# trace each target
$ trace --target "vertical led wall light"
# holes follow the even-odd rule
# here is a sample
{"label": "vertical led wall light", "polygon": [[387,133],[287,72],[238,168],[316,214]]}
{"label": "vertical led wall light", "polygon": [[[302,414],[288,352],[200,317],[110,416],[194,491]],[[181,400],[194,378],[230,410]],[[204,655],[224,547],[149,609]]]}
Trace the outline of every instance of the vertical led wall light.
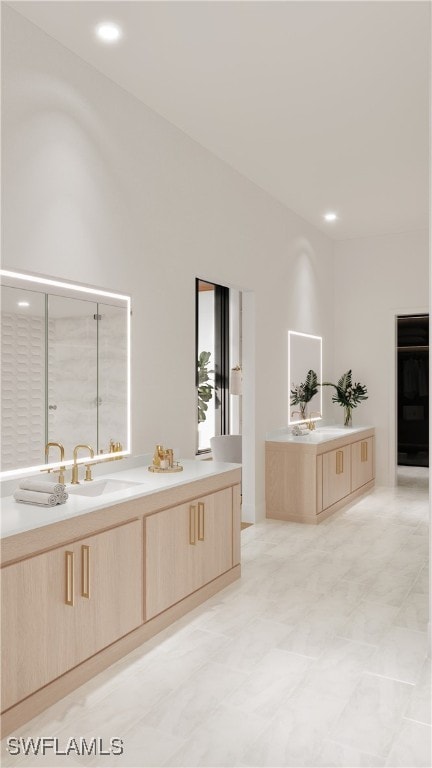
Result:
{"label": "vertical led wall light", "polygon": [[[288,425],[299,423],[305,420],[299,417],[299,406],[292,406],[290,402],[291,398],[290,392],[291,388],[305,381],[307,374],[310,369],[314,370],[317,374],[318,382],[322,382],[322,337],[305,333],[289,330],[288,335]],[[313,422],[322,419],[322,387],[318,387],[318,392],[307,405],[308,411]]]}

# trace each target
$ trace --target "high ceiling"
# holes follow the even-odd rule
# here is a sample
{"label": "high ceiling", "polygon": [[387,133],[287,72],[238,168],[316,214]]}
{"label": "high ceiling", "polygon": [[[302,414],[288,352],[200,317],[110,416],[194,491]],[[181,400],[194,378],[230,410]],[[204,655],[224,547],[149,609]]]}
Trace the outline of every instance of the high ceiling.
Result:
{"label": "high ceiling", "polygon": [[[25,1],[8,4],[24,16],[305,219],[337,239],[413,230],[428,227],[430,2],[366,2],[250,1],[172,1]],[[123,27],[121,42],[108,46],[95,40],[95,24],[112,19]],[[340,218],[331,225],[323,221],[323,213],[336,210]]]}

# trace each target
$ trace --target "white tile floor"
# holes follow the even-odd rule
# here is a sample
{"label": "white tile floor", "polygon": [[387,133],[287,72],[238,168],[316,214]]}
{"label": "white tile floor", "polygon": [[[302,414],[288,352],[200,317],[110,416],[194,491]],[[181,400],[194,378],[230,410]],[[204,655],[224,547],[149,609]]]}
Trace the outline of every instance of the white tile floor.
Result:
{"label": "white tile floor", "polygon": [[243,578],[26,725],[12,735],[57,737],[63,750],[70,738],[91,737],[120,737],[125,744],[122,757],[11,757],[2,742],[2,766],[14,766],[152,766],[311,766],[408,766],[412,768],[431,765],[430,661],[427,657],[428,578],[427,561],[428,498],[427,487],[428,469],[401,468],[398,488],[379,488],[345,512],[340,512],[316,527],[268,520],[243,531]]}

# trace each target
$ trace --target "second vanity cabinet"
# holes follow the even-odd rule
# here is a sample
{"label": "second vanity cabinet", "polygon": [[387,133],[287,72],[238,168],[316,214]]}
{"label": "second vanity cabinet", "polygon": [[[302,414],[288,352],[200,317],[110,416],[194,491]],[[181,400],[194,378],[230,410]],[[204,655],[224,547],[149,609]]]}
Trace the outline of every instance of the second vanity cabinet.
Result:
{"label": "second vanity cabinet", "polygon": [[374,428],[367,428],[331,430],[322,429],[305,437],[293,438],[290,434],[266,441],[266,516],[271,518],[316,524],[369,490],[373,487],[375,474],[374,449]]}
{"label": "second vanity cabinet", "polygon": [[140,589],[142,565],[141,524],[137,519],[115,528],[17,562],[2,569],[2,705],[4,709],[32,693],[137,627],[142,621],[142,594]]}

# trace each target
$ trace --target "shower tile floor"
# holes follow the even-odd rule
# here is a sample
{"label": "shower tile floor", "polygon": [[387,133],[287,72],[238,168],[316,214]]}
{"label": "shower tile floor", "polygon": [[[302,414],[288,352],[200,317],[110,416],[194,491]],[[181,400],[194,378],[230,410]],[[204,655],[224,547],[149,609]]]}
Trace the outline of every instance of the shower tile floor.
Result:
{"label": "shower tile floor", "polygon": [[317,527],[267,520],[242,531],[242,578],[15,732],[11,736],[57,738],[60,750],[72,739],[102,737],[105,750],[112,736],[123,740],[124,752],[121,756],[11,756],[2,740],[3,766],[134,766],[223,766],[243,768],[255,766],[389,766],[430,767],[431,714],[430,661],[427,657],[428,591],[428,469],[401,466],[396,488],[380,487],[347,510],[337,513]]}

